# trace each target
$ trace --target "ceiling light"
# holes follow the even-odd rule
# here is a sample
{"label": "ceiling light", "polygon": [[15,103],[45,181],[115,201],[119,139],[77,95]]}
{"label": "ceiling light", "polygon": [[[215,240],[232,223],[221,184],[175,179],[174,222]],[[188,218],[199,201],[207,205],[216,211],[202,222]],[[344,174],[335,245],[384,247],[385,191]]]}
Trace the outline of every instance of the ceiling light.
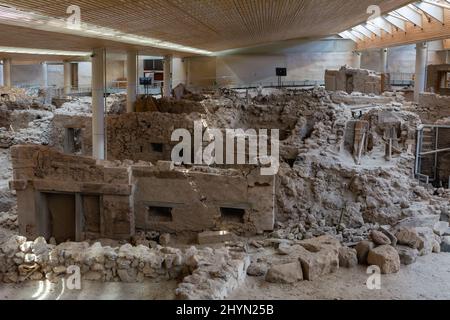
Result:
{"label": "ceiling light", "polygon": [[21,48],[17,47],[6,47],[0,46],[0,52],[7,53],[27,54],[40,55],[44,55],[67,56],[87,56],[91,55],[91,52],[71,51],[56,50],[42,49]]}
{"label": "ceiling light", "polygon": [[212,56],[213,52],[205,50],[182,45],[148,37],[139,36],[118,31],[113,29],[101,27],[95,25],[83,23],[75,28],[63,19],[59,19],[35,13],[22,11],[9,7],[4,7],[0,5],[0,23],[4,24],[31,28],[33,29],[51,32],[57,32],[62,33],[86,37],[92,37],[101,38],[106,40],[117,41],[130,44],[149,46],[162,49],[170,49],[178,51]]}

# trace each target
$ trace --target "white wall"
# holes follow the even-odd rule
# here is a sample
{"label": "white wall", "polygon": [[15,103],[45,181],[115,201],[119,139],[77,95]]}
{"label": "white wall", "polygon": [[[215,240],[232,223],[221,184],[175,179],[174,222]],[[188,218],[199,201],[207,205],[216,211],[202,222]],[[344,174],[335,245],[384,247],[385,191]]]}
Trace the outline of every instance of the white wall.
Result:
{"label": "white wall", "polygon": [[[405,46],[388,48],[388,71],[395,80],[403,74],[407,76],[415,73],[415,64],[416,54],[415,45],[409,45]],[[370,51],[363,52],[361,66],[363,68],[379,71],[381,58],[379,49]],[[427,64],[438,64],[445,63],[444,54],[442,51],[442,41],[429,42],[428,49],[428,60]]]}
{"label": "white wall", "polygon": [[214,57],[194,57],[188,58],[188,81],[191,86],[213,85],[215,80],[220,86],[231,85],[246,85],[262,83],[277,83],[278,79],[275,73],[277,67],[287,67],[287,76],[282,81],[302,81],[306,80],[323,82],[325,69],[337,69],[346,64],[352,66],[356,66],[356,58],[353,53],[354,43],[348,40],[336,39],[324,39],[324,40],[286,45],[282,47],[263,47],[253,50],[244,50],[244,52],[230,52]]}
{"label": "white wall", "polygon": [[78,65],[78,83],[79,87],[89,87],[91,86],[92,74],[92,66],[91,62],[79,62]]}
{"label": "white wall", "polygon": [[42,80],[44,76],[43,73],[43,69],[41,64],[13,64],[11,67],[11,78],[13,86],[34,86],[38,87],[41,86]]}
{"label": "white wall", "polygon": [[53,86],[59,88],[63,87],[64,85],[64,65],[62,64],[48,64],[47,69],[48,67],[48,85],[49,87]]}

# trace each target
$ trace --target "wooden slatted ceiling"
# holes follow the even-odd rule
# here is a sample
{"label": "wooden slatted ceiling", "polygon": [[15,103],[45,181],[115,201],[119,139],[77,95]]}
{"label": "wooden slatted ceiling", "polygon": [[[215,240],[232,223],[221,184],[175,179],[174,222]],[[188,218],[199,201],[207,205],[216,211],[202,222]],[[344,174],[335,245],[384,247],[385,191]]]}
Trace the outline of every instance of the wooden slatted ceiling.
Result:
{"label": "wooden slatted ceiling", "polygon": [[99,26],[115,29],[123,32],[155,38],[211,51],[216,51],[251,46],[283,40],[326,36],[343,31],[366,20],[368,16],[366,10],[369,5],[380,5],[383,12],[388,12],[411,2],[411,0],[0,0],[0,2],[11,5],[17,8],[59,18],[67,17],[66,10],[69,5],[78,5],[81,9],[82,21]]}

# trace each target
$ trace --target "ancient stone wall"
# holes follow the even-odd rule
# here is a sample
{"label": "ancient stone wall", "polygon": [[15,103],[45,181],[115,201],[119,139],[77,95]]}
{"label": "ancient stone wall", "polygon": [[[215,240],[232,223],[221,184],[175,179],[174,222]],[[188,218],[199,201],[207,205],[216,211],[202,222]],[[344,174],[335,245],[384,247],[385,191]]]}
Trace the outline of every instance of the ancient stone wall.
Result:
{"label": "ancient stone wall", "polygon": [[[129,182],[128,168],[110,166],[106,163],[98,163],[93,159],[89,158],[63,154],[46,147],[28,145],[11,147],[11,155],[13,166],[13,180],[10,186],[17,191],[19,223],[20,233],[26,237],[33,238],[44,235],[48,238],[55,233],[68,238],[61,241],[69,240],[78,241],[88,238],[102,238],[121,239],[128,238],[134,231],[134,219],[130,205],[131,186]],[[83,228],[83,225],[93,225],[91,229]],[[67,207],[61,205],[61,202],[67,203]],[[63,221],[59,225],[56,221]]]}
{"label": "ancient stone wall", "polygon": [[450,88],[445,88],[445,79],[450,71],[450,64],[442,64],[438,65],[427,65],[427,83],[426,87],[427,91],[436,93],[442,95],[450,95]]}
{"label": "ancient stone wall", "polygon": [[135,233],[136,229],[169,232],[185,231],[190,232],[200,232],[206,230],[226,230],[241,233],[254,233],[274,229],[274,176],[260,176],[260,167],[245,171],[233,171],[201,167],[188,170],[181,167],[173,167],[171,162],[158,162],[157,166],[147,163],[96,161],[92,158],[63,154],[47,147],[29,146],[14,146],[11,151],[14,172],[11,187],[16,190],[18,201],[19,228],[22,235],[31,238],[39,236],[55,237],[57,241],[109,238],[114,239],[127,239]]}
{"label": "ancient stone wall", "polygon": [[[106,120],[107,136],[107,160],[119,160],[148,161],[155,162],[159,160],[170,160],[172,148],[179,142],[171,142],[171,134],[175,129],[182,128],[193,131],[194,121],[200,119],[199,115],[174,114],[154,112],[145,112],[141,113],[128,113],[120,115],[108,116]],[[90,114],[82,115],[56,114],[51,125],[50,146],[70,154],[77,154],[89,156],[92,154],[92,118]]]}
{"label": "ancient stone wall", "polygon": [[72,242],[62,243],[58,245],[48,244],[43,237],[39,237],[32,241],[27,241],[26,237],[14,236],[0,245],[0,283],[19,283],[29,280],[47,280],[54,283],[66,278],[74,272],[74,267],[78,267],[83,280],[105,282],[122,282],[131,283],[142,282],[146,279],[152,279],[159,282],[176,279],[180,280],[173,293],[173,298],[189,300],[196,299],[224,299],[245,280],[247,269],[251,261],[246,253],[239,252],[233,252],[227,248],[214,249],[208,248],[199,249],[192,247],[183,250],[169,247],[162,247],[152,248],[142,245],[134,247],[130,244],[125,244],[119,247],[104,246],[99,242],[92,244],[85,242],[76,243]]}
{"label": "ancient stone wall", "polygon": [[325,84],[326,90],[333,91],[344,91],[348,93],[359,92],[369,94],[371,93],[379,95],[384,91],[388,90],[390,86],[389,87],[388,75],[383,76],[371,70],[360,69],[356,69],[345,66],[338,71],[334,70],[326,70],[325,75]]}
{"label": "ancient stone wall", "polygon": [[245,174],[237,170],[203,169],[199,167],[198,170],[169,170],[163,171],[157,168],[153,168],[134,166],[132,170],[133,182],[135,186],[134,197],[134,203],[137,228],[145,230],[161,230],[166,232],[216,230],[232,230],[240,233],[245,232],[255,233],[274,229],[274,176],[260,176],[259,167]]}
{"label": "ancient stone wall", "polygon": [[419,103],[417,107],[413,107],[413,112],[417,113],[425,124],[434,124],[438,120],[443,118],[450,117],[450,96],[443,96],[431,93],[421,93],[419,99]]}

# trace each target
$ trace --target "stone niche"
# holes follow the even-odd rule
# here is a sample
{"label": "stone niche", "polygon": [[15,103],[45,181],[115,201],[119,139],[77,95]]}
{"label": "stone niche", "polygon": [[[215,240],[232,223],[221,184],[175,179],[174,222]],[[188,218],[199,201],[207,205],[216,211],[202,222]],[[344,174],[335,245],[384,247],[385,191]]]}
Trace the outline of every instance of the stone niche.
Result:
{"label": "stone niche", "polygon": [[325,86],[327,91],[344,91],[350,94],[353,92],[358,92],[368,94],[374,94],[379,95],[390,89],[390,79],[389,74],[380,74],[370,70],[352,68],[344,66],[339,70],[325,70]]}
{"label": "stone niche", "polygon": [[48,147],[31,145],[11,147],[11,154],[13,165],[13,179],[9,186],[17,192],[19,225],[20,233],[31,239],[41,236],[48,238],[54,237],[59,243],[68,240],[77,241],[102,238],[127,239],[135,233],[136,229],[165,232],[198,232],[210,230],[222,230],[252,234],[262,231],[274,230],[274,222],[275,176],[260,176],[260,168],[256,167],[236,170],[203,167],[193,168],[173,167],[172,163],[160,161],[155,165],[148,163],[130,164],[130,161],[97,161],[88,157],[64,154]]}

